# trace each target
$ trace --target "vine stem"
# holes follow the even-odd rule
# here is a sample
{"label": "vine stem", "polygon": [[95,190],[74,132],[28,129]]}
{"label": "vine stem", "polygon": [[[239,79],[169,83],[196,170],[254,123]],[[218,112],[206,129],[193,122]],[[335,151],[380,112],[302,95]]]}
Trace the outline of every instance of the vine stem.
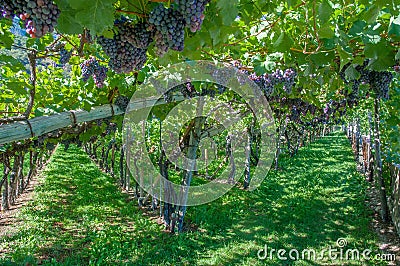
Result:
{"label": "vine stem", "polygon": [[59,34],[61,36],[78,51],[79,51],[79,49],[69,38],[58,31],[57,30],[57,34]]}
{"label": "vine stem", "polygon": [[133,11],[127,11],[119,9],[115,11],[121,13],[122,13],[135,15],[139,17],[148,17],[148,15],[141,13]]}
{"label": "vine stem", "polygon": [[175,1],[171,0],[147,0],[150,2],[163,3],[164,1],[164,3],[168,2],[172,2],[171,3]]}
{"label": "vine stem", "polygon": [[28,56],[30,68],[30,73],[31,71],[30,78],[31,86],[32,86],[30,90],[30,96],[28,106],[26,110],[23,115],[26,117],[24,118],[29,118],[29,116],[31,112],[33,107],[35,94],[36,90],[36,77],[37,79],[36,72],[36,52],[37,51],[28,53]]}
{"label": "vine stem", "polygon": [[266,27],[258,32],[257,33],[246,36],[244,38],[240,39],[239,40],[232,43],[225,44],[222,46],[232,46],[236,45],[245,40],[251,37],[255,37],[259,35],[263,32],[272,28],[280,21],[280,18],[279,18]]}
{"label": "vine stem", "polygon": [[313,2],[313,6],[312,10],[313,14],[313,25],[314,33],[316,38],[317,44],[318,42],[318,47],[316,48],[316,52],[318,52],[321,47],[321,43],[318,32],[317,33],[316,18],[316,5],[315,0]]}
{"label": "vine stem", "polygon": [[12,43],[12,47],[23,50],[30,52],[34,52],[37,50],[30,48],[28,48],[21,46],[13,44]]}

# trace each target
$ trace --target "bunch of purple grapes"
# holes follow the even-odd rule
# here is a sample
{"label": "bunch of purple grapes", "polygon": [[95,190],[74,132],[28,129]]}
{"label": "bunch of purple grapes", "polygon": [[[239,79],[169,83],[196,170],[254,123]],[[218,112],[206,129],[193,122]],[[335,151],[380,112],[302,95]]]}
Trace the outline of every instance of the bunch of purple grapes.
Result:
{"label": "bunch of purple grapes", "polygon": [[102,36],[98,38],[97,42],[98,42],[106,54],[109,58],[110,56],[109,67],[117,73],[129,73],[136,70],[140,70],[144,65],[147,60],[146,49],[137,48],[133,44],[129,42],[127,37],[131,31],[129,22],[125,18],[115,21],[118,31],[112,39],[107,38]]}
{"label": "bunch of purple grapes", "polygon": [[99,64],[96,58],[92,57],[91,58],[85,61],[80,65],[82,70],[82,79],[85,83],[92,76],[97,87],[100,88],[104,86],[104,82],[106,78],[107,68]]}
{"label": "bunch of purple grapes", "polygon": [[22,0],[8,1],[2,0],[0,3],[0,7],[3,17],[10,18],[14,16],[19,16],[21,20],[25,21],[26,32],[33,38],[39,38],[49,32],[53,31],[57,23],[57,20],[60,14],[60,10],[58,8],[53,2],[52,0]]}
{"label": "bunch of purple grapes", "polygon": [[72,51],[67,51],[63,46],[60,50],[60,57],[59,61],[61,65],[64,65],[68,63],[69,62],[72,55]]}
{"label": "bunch of purple grapes", "polygon": [[166,50],[165,45],[167,44],[170,49],[178,51],[183,51],[184,47],[184,28],[186,24],[185,19],[182,14],[178,11],[172,8],[166,8],[161,4],[155,8],[151,11],[149,18],[150,29],[154,29],[158,32],[155,37],[156,43],[157,48],[159,43],[162,48],[157,50],[157,54],[162,55],[162,52]]}
{"label": "bunch of purple grapes", "polygon": [[393,74],[391,72],[385,71],[379,71],[381,72],[375,71],[370,71],[369,77],[369,81],[371,89],[375,92],[377,97],[379,98],[388,99],[389,97],[389,87],[391,83],[393,78]]}
{"label": "bunch of purple grapes", "polygon": [[266,73],[265,72],[262,76],[264,80],[264,87],[263,89],[266,93],[266,95],[269,95],[273,93],[278,85],[280,84],[282,79],[280,74],[279,70],[276,71],[270,74]]}
{"label": "bunch of purple grapes", "polygon": [[371,89],[376,93],[376,97],[380,98],[389,99],[389,87],[391,83],[393,78],[393,74],[388,71],[382,71],[368,70],[367,67],[369,63],[368,59],[363,62],[363,65],[358,65],[354,68],[361,74],[359,78],[350,81],[346,80],[344,74],[342,74],[347,68],[350,64],[348,64],[343,68],[339,74],[346,84],[352,83],[352,92],[348,95],[350,106],[356,104],[359,97],[359,88],[361,84],[369,84]]}
{"label": "bunch of purple grapes", "polygon": [[96,87],[101,88],[104,86],[104,83],[107,77],[107,71],[108,71],[107,67],[103,66],[98,66],[100,67],[96,69],[93,74],[93,77]]}
{"label": "bunch of purple grapes", "polygon": [[295,83],[296,82],[297,72],[291,68],[287,69],[283,72],[283,89],[286,93],[290,94]]}
{"label": "bunch of purple grapes", "polygon": [[167,51],[168,53],[169,48],[168,44],[164,38],[163,34],[161,32],[157,31],[155,34],[154,38],[155,42],[155,48],[154,46],[155,52],[155,54],[160,57],[162,57]]}
{"label": "bunch of purple grapes", "polygon": [[297,75],[296,71],[290,68],[283,71],[278,69],[273,72],[269,74],[265,73],[259,76],[254,73],[249,74],[249,79],[253,80],[263,91],[266,96],[271,96],[276,90],[277,86],[283,85],[283,89],[286,93],[291,94],[292,88],[295,84]]}
{"label": "bunch of purple grapes", "polygon": [[190,30],[191,32],[195,32],[201,29],[201,26],[203,22],[205,16],[204,15],[205,6],[211,1],[209,0],[176,0],[175,2],[178,6],[178,11],[182,14],[185,19],[186,25]]}
{"label": "bunch of purple grapes", "polygon": [[151,28],[149,24],[145,22],[139,22],[134,25],[127,23],[125,24],[124,29],[123,28],[125,34],[121,35],[122,40],[126,41],[130,43],[137,48],[146,49],[147,49],[152,42],[155,34],[154,30],[151,30]]}
{"label": "bunch of purple grapes", "polygon": [[128,97],[122,95],[118,95],[120,96],[117,96],[114,102],[114,104],[118,106],[120,109],[125,111],[127,107],[128,106],[130,101]]}
{"label": "bunch of purple grapes", "polygon": [[186,82],[186,83],[179,85],[178,88],[182,94],[185,98],[194,98],[192,97],[196,95],[196,91],[195,88],[191,82]]}

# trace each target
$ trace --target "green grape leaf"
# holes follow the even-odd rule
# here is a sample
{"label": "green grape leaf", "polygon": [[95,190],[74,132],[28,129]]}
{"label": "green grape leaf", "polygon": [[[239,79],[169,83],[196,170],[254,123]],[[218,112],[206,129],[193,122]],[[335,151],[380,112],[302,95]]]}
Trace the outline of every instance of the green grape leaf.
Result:
{"label": "green grape leaf", "polygon": [[288,51],[292,47],[293,41],[293,40],[286,32],[282,31],[280,35],[273,45],[274,50],[280,52],[284,52]]}
{"label": "green grape leaf", "polygon": [[379,7],[375,5],[371,5],[366,12],[365,12],[363,17],[366,22],[370,24],[374,23],[379,15],[380,9]]}
{"label": "green grape leaf", "polygon": [[328,20],[329,21],[331,15],[333,11],[333,9],[327,0],[323,0],[321,4],[319,5],[318,10],[318,16],[321,22],[321,24],[325,24]]}
{"label": "green grape leaf", "polygon": [[220,27],[214,27],[209,30],[210,36],[213,42],[213,46],[217,45],[220,41],[220,35],[221,31]]}
{"label": "green grape leaf", "polygon": [[310,58],[315,64],[317,66],[329,65],[334,59],[335,58],[335,54],[332,52],[321,52],[323,53],[319,53],[310,55]]}
{"label": "green grape leaf", "polygon": [[318,30],[318,34],[320,38],[324,38],[329,39],[334,37],[335,35],[334,31],[332,29],[329,25],[327,25],[322,27]]}
{"label": "green grape leaf", "polygon": [[346,51],[340,46],[338,46],[337,49],[340,59],[340,69],[342,69],[345,65],[353,60],[353,57],[351,53],[349,53]]}
{"label": "green grape leaf", "polygon": [[9,82],[7,82],[7,87],[13,91],[15,93],[19,95],[26,95],[27,93],[26,87],[25,89],[26,84],[25,82],[13,81]]}
{"label": "green grape leaf", "polygon": [[380,71],[385,70],[389,68],[394,65],[394,60],[392,52],[394,52],[394,48],[386,41],[382,41],[377,44],[367,44],[365,45],[364,54],[366,58],[368,58],[372,59],[369,65],[369,69]]}
{"label": "green grape leaf", "polygon": [[392,17],[391,17],[389,26],[388,30],[388,34],[391,35],[400,36],[400,16],[396,18]]}
{"label": "green grape leaf", "polygon": [[237,0],[219,0],[217,3],[217,7],[222,11],[218,14],[221,15],[222,15],[222,20],[223,24],[228,26],[231,25],[238,15],[238,8],[237,8],[239,1]]}
{"label": "green grape leaf", "polygon": [[356,36],[362,34],[364,31],[364,29],[367,24],[363,21],[362,20],[358,20],[354,22],[348,33],[352,36]]}
{"label": "green grape leaf", "polygon": [[345,71],[345,76],[346,80],[354,80],[359,78],[360,77],[360,73],[357,71],[353,65],[350,65]]}
{"label": "green grape leaf", "polygon": [[25,68],[23,64],[18,60],[12,56],[1,54],[0,57],[0,65],[7,65],[11,67],[15,71],[19,71],[24,69]]}
{"label": "green grape leaf", "polygon": [[83,32],[83,28],[75,18],[75,14],[72,9],[70,9],[65,12],[61,12],[59,17],[58,20],[58,24],[57,28],[63,33],[68,34],[78,34]]}
{"label": "green grape leaf", "polygon": [[85,27],[89,29],[92,34],[99,34],[109,28],[113,27],[115,9],[113,5],[114,1],[110,0],[93,0],[89,5],[87,2],[76,0],[72,0],[70,3],[73,8],[79,9],[75,16],[75,20]]}

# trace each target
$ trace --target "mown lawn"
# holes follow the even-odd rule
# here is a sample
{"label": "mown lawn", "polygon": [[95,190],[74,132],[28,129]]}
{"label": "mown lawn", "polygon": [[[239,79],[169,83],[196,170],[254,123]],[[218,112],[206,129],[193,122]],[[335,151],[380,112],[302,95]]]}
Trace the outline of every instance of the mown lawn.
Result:
{"label": "mown lawn", "polygon": [[362,176],[357,173],[351,150],[347,141],[341,134],[326,137],[307,147],[301,149],[295,158],[282,157],[280,164],[282,171],[271,170],[259,189],[250,193],[236,188],[214,202],[200,206],[188,208],[187,218],[198,227],[195,231],[173,236],[162,231],[163,227],[142,213],[137,206],[137,202],[128,200],[128,196],[119,191],[116,180],[101,172],[79,148],[73,147],[66,151],[58,149],[41,177],[42,185],[36,188],[34,200],[19,213],[23,222],[15,232],[0,239],[0,265],[33,265],[37,264],[54,265],[267,265],[379,265],[378,261],[361,262],[355,261],[278,260],[276,255],[261,261],[257,256],[258,251],[267,245],[269,249],[296,249],[300,252],[305,249],[314,249],[318,253],[330,246],[337,249],[336,240],[343,237],[348,243],[342,250],[353,249],[371,249],[373,254],[377,253],[377,239],[370,227],[370,212],[365,205],[365,190],[367,185]]}

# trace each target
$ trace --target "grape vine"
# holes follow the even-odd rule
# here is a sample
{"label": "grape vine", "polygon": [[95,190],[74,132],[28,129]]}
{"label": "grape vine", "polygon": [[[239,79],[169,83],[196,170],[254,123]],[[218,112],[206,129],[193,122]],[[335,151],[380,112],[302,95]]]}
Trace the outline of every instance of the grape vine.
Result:
{"label": "grape vine", "polygon": [[100,65],[96,59],[96,58],[92,57],[91,58],[85,61],[81,64],[82,74],[82,80],[85,82],[92,76],[97,87],[100,88],[104,86],[104,82],[106,78],[107,68],[103,66]]}

